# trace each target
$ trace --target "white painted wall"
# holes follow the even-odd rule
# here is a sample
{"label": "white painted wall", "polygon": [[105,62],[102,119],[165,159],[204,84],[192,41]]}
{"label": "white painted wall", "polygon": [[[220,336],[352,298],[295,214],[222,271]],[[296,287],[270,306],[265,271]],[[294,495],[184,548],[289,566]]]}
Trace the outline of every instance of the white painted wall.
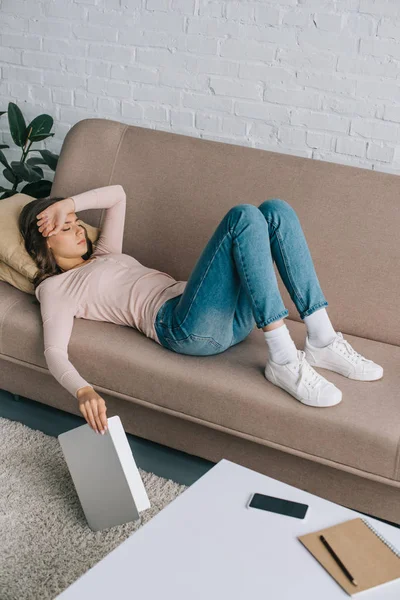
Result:
{"label": "white painted wall", "polygon": [[[90,117],[100,117],[172,132],[394,173],[400,172],[400,0],[241,0],[0,0],[0,110],[6,110],[9,101],[17,102],[27,121],[44,112],[54,117],[54,138],[33,146],[59,152],[66,133],[77,121]],[[4,151],[10,161],[21,157],[8,132],[7,116],[0,117],[0,139],[15,149]]]}

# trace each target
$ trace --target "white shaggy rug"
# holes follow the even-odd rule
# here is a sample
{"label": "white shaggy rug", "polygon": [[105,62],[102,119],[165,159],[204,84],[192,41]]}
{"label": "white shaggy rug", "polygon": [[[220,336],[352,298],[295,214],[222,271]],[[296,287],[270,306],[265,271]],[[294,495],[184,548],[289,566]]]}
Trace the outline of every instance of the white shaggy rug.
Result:
{"label": "white shaggy rug", "polygon": [[100,531],[93,532],[88,525],[57,438],[29,428],[23,424],[0,417],[0,600],[39,600],[53,599],[177,497],[189,487],[138,469],[152,506],[140,514],[140,520]]}

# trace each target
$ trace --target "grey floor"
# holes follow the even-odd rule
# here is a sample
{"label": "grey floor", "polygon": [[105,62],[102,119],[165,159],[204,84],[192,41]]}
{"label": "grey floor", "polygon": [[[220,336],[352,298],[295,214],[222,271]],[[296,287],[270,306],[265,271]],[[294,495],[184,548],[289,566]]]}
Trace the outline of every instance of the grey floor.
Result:
{"label": "grey floor", "polygon": [[[141,438],[128,433],[127,437],[138,467],[146,471],[182,484],[189,486],[206,473],[215,463],[206,460]],[[4,390],[0,390],[0,417],[20,422],[32,429],[39,430],[48,435],[56,437],[64,432],[86,423],[84,418],[57,409],[21,396],[16,396]],[[381,519],[380,520],[400,528],[400,525]]]}
{"label": "grey floor", "polygon": [[[127,437],[137,466],[144,470],[185,485],[189,486],[211,469],[215,463],[175,450],[127,433]],[[56,437],[60,434],[86,423],[84,418],[29,399],[21,396],[16,396],[4,390],[0,390],[0,417],[20,422],[32,429],[39,430],[48,435]]]}

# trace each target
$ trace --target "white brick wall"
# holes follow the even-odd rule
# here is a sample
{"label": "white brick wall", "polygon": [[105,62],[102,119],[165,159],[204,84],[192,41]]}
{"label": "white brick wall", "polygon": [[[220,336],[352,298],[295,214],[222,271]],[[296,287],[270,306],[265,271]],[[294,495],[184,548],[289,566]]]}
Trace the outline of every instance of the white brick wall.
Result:
{"label": "white brick wall", "polygon": [[[35,146],[59,152],[66,133],[78,120],[89,117],[109,118],[140,126],[243,145],[388,172],[400,173],[400,0],[39,0],[0,0],[0,110],[6,110],[9,101],[17,102],[27,121],[44,112],[53,116],[55,137]],[[21,151],[15,150],[5,115],[0,120],[0,140],[14,148],[5,152],[9,161],[19,159]]]}

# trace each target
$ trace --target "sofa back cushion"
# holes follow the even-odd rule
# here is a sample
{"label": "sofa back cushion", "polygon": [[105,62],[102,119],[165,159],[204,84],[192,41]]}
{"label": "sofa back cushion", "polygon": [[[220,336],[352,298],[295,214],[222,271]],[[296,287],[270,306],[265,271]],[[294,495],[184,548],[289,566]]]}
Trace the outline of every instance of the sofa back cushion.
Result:
{"label": "sofa back cushion", "polygon": [[[281,198],[290,203],[299,216],[322,288],[329,304],[327,309],[335,329],[350,334],[400,345],[400,322],[397,305],[400,294],[400,244],[400,178],[396,175],[292,155],[129,125],[107,119],[85,119],[73,126],[64,140],[51,194],[72,195],[99,186],[120,183],[128,194],[123,252],[132,255],[144,265],[168,272],[178,280],[187,280],[206,243],[229,208],[240,203],[258,204],[269,198]],[[280,290],[291,319],[301,321],[295,306],[282,282],[275,265]],[[100,228],[103,210],[81,211],[84,221]]]}

